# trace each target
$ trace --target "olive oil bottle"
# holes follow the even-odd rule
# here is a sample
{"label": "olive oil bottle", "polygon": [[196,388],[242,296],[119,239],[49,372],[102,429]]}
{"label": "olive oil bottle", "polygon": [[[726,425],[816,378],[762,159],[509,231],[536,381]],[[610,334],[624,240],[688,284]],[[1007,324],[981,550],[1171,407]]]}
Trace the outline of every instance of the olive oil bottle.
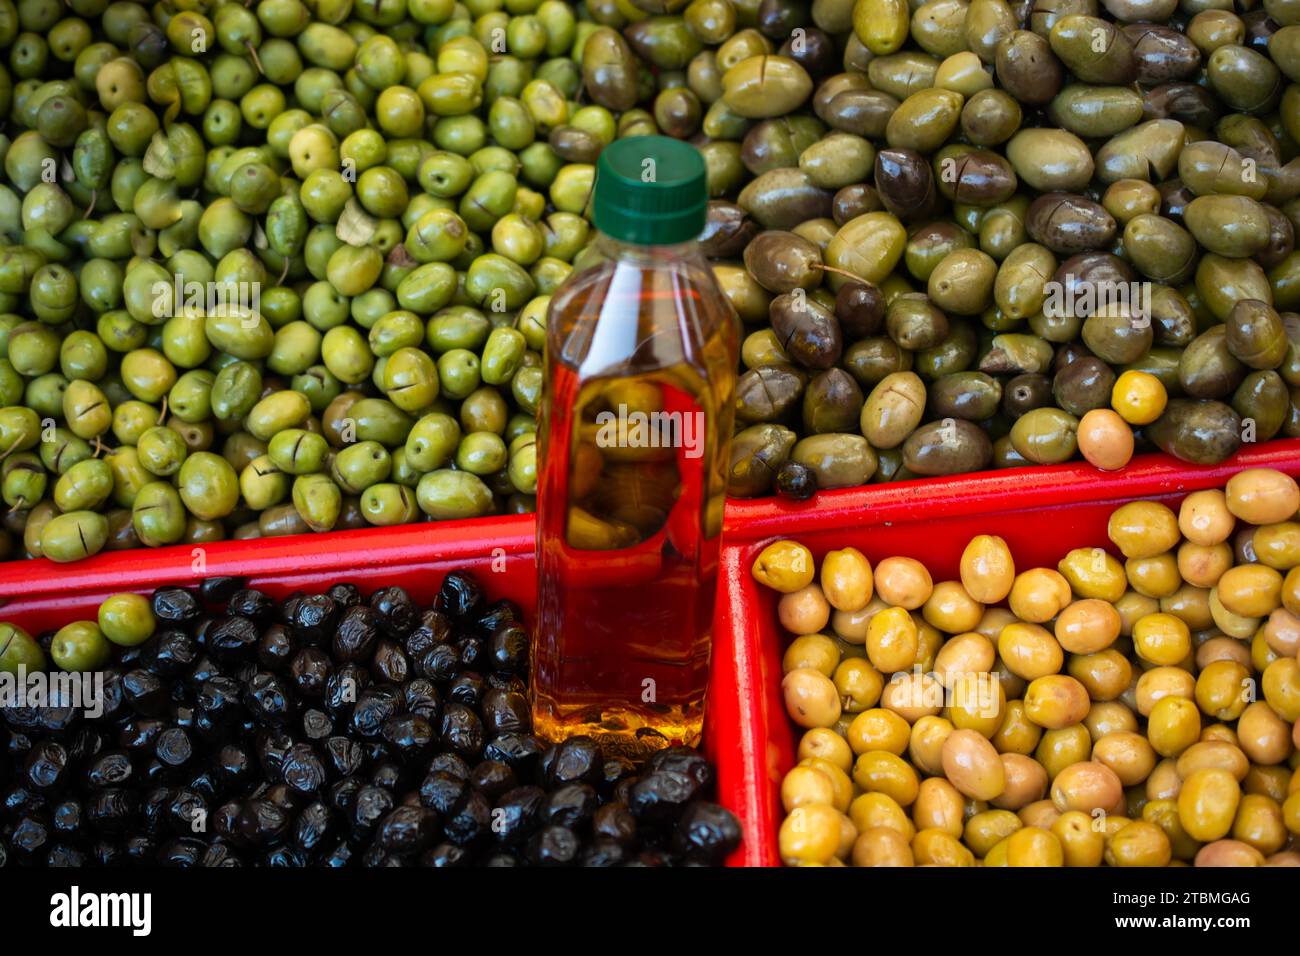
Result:
{"label": "olive oil bottle", "polygon": [[703,158],[688,143],[650,135],[615,141],[598,158],[592,213],[599,236],[549,306],[538,494],[538,628],[532,652],[533,729],[547,740],[590,734],[609,752],[636,753],[699,740],[702,725],[740,336],[738,320],[695,243],[705,223],[707,196]]}

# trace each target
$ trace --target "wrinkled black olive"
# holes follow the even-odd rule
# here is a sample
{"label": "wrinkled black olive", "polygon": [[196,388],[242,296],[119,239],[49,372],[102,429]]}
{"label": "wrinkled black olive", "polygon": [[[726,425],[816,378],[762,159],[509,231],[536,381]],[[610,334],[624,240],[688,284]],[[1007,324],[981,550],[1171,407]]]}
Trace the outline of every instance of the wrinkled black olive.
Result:
{"label": "wrinkled black olive", "polygon": [[280,772],[285,784],[297,793],[308,795],[316,793],[326,782],[325,768],[317,755],[310,745],[299,743],[290,748],[281,765]]}
{"label": "wrinkled black olive", "polygon": [[227,577],[208,577],[200,584],[200,593],[204,601],[211,605],[217,605],[227,602],[232,595],[244,587],[244,579],[237,577]]}
{"label": "wrinkled black olive", "polygon": [[122,683],[125,698],[129,707],[137,713],[152,716],[165,712],[167,705],[167,687],[158,676],[143,669],[136,669],[123,674]]}
{"label": "wrinkled black olive", "polygon": [[368,785],[361,788],[356,795],[353,811],[353,819],[356,826],[363,831],[373,827],[393,808],[394,802],[392,795],[386,790],[378,786]]}
{"label": "wrinkled black olive", "polygon": [[230,663],[245,660],[247,655],[256,647],[260,634],[257,626],[251,619],[235,616],[218,619],[206,632],[206,648],[219,663]]}
{"label": "wrinkled black olive", "polygon": [[523,673],[527,668],[529,660],[530,640],[528,632],[522,625],[515,623],[497,630],[491,637],[489,645],[490,656],[493,667],[498,670],[515,673]]}
{"label": "wrinkled black olive", "polygon": [[289,664],[297,650],[297,645],[291,630],[284,625],[274,624],[267,628],[262,634],[257,646],[257,659],[260,666],[277,673],[282,672]]}
{"label": "wrinkled black olive", "polygon": [[295,822],[293,840],[300,849],[309,852],[318,849],[333,832],[335,818],[333,812],[323,803],[316,801],[305,808]]}
{"label": "wrinkled black olive", "polygon": [[326,694],[333,667],[331,660],[324,650],[318,647],[311,646],[302,648],[294,657],[289,667],[289,679],[299,695],[311,699],[317,699]]}
{"label": "wrinkled black olive", "polygon": [[517,786],[518,782],[515,772],[509,765],[499,761],[489,759],[482,761],[474,767],[468,780],[471,786],[493,799]]}
{"label": "wrinkled black olive", "polygon": [[390,686],[383,685],[369,688],[360,695],[352,712],[351,725],[354,731],[361,737],[372,738],[380,734],[385,723],[398,712],[401,705],[401,698],[399,692]]}
{"label": "wrinkled black olive", "polygon": [[418,678],[406,684],[404,691],[405,705],[408,712],[421,716],[432,722],[437,721],[440,713],[440,696],[437,688],[430,679]]}
{"label": "wrinkled black olive", "polygon": [[193,744],[185,730],[178,727],[172,727],[163,731],[159,736],[155,746],[155,754],[162,763],[170,767],[176,768],[184,766],[193,756]]}
{"label": "wrinkled black olive", "polygon": [[25,778],[29,786],[38,791],[50,791],[58,789],[64,782],[68,774],[68,753],[61,743],[51,740],[45,740],[34,745],[27,757],[24,768]]}
{"label": "wrinkled black olive", "polygon": [[332,735],[334,725],[331,717],[319,709],[311,708],[304,713],[302,719],[302,727],[304,735],[310,740],[323,740]]}
{"label": "wrinkled black olive", "polygon": [[449,700],[474,708],[479,706],[485,692],[485,683],[481,675],[471,671],[459,673],[447,688],[447,696]]}
{"label": "wrinkled black olive", "polygon": [[365,761],[364,749],[358,742],[341,736],[334,736],[327,740],[325,746],[325,753],[332,766],[339,775],[346,777],[358,773],[364,765]]}
{"label": "wrinkled black olive", "polygon": [[155,591],[152,600],[153,611],[158,620],[181,623],[195,619],[202,613],[202,607],[192,591],[176,587],[164,587]]}
{"label": "wrinkled black olive", "polygon": [[418,625],[420,616],[419,608],[406,590],[399,587],[388,587],[375,592],[371,598],[370,605],[377,615],[380,626],[387,636],[398,639],[404,638]]}
{"label": "wrinkled black olive", "polygon": [[494,736],[503,733],[511,733],[526,732],[531,726],[531,715],[527,699],[522,694],[498,689],[490,689],[484,695],[481,707],[486,732]]}
{"label": "wrinkled black olive", "polygon": [[476,616],[484,601],[484,595],[481,585],[473,576],[460,572],[452,572],[445,577],[435,602],[435,608],[458,620]]}
{"label": "wrinkled black olive", "polygon": [[355,585],[348,583],[338,583],[330,587],[327,592],[327,596],[340,608],[349,608],[362,602],[362,596],[360,589]]}
{"label": "wrinkled black olive", "polygon": [[443,868],[467,865],[469,861],[469,851],[462,847],[449,843],[441,843],[421,856],[420,861],[421,866],[437,868]]}
{"label": "wrinkled black olive", "polygon": [[619,803],[607,803],[595,812],[592,823],[592,831],[595,836],[626,846],[632,845],[637,837],[637,829],[636,820],[626,805]]}
{"label": "wrinkled black olive", "polygon": [[467,788],[466,778],[443,770],[433,770],[426,776],[420,787],[420,801],[423,806],[436,810],[444,816],[449,815],[460,801]]}
{"label": "wrinkled black olive", "polygon": [[331,596],[325,595],[311,595],[303,597],[297,601],[287,619],[287,623],[296,631],[300,638],[314,642],[319,641],[328,629],[333,626],[342,605]]}
{"label": "wrinkled black olive", "polygon": [[156,634],[140,648],[139,664],[161,677],[175,677],[187,672],[191,669],[199,654],[198,645],[191,636],[182,630],[170,629]]}
{"label": "wrinkled black olive", "polygon": [[498,843],[505,846],[515,846],[521,844],[539,825],[543,808],[546,802],[546,793],[539,787],[530,785],[512,789],[499,796],[492,814],[492,833]]}
{"label": "wrinkled black olive", "polygon": [[396,853],[420,852],[438,836],[437,818],[433,812],[422,807],[403,806],[394,810],[386,816],[380,825],[378,837],[379,843],[387,849]]}
{"label": "wrinkled black olive", "polygon": [[228,602],[227,609],[227,614],[245,617],[260,623],[268,622],[278,610],[276,603],[266,593],[253,589],[245,588],[232,595]]}
{"label": "wrinkled black olive", "polygon": [[133,770],[129,755],[121,750],[111,750],[100,754],[86,769],[85,778],[88,785],[95,790],[124,785],[130,780]]}
{"label": "wrinkled black olive", "polygon": [[422,676],[439,683],[444,683],[452,679],[458,671],[460,666],[459,652],[456,646],[451,644],[440,644],[434,646],[420,658],[417,670]]}
{"label": "wrinkled black olive", "polygon": [[461,846],[467,846],[488,835],[491,827],[491,806],[484,794],[469,788],[444,821],[444,829],[447,840]]}
{"label": "wrinkled black olive", "polygon": [[404,652],[398,644],[390,640],[382,639],[376,645],[370,668],[377,681],[396,684],[402,684],[408,679],[410,668],[409,662]]}
{"label": "wrinkled black olive", "polygon": [[568,866],[576,861],[582,845],[576,833],[564,826],[546,826],[533,836],[528,845],[528,855],[531,862],[539,866]]}
{"label": "wrinkled black olive", "polygon": [[337,669],[327,678],[322,702],[328,711],[336,714],[349,710],[355,703],[359,696],[372,682],[368,671],[355,665],[348,664]]}
{"label": "wrinkled black olive", "polygon": [[698,784],[686,774],[669,770],[654,772],[646,775],[630,788],[628,806],[635,816],[657,824],[676,818],[700,790]]}
{"label": "wrinkled black olive", "polygon": [[369,661],[379,634],[379,622],[377,613],[369,607],[359,605],[350,608],[343,614],[333,638],[333,658],[340,663]]}
{"label": "wrinkled black olive", "polygon": [[597,784],[601,778],[602,756],[597,741],[585,736],[574,736],[560,743],[543,755],[542,768],[547,788],[552,789],[567,783],[580,783]]}
{"label": "wrinkled black olive", "polygon": [[739,845],[741,834],[739,823],[731,812],[717,804],[706,801],[696,801],[687,807],[674,831],[673,850],[680,855],[712,864],[718,864],[725,856]]}
{"label": "wrinkled black olive", "polygon": [[443,711],[440,729],[440,738],[443,744],[465,757],[476,759],[482,754],[484,743],[484,736],[481,722],[477,714],[467,706],[457,703],[448,703]]}
{"label": "wrinkled black olive", "polygon": [[434,728],[426,718],[418,715],[408,714],[391,718],[383,724],[382,733],[384,739],[396,754],[406,761],[415,761],[431,747],[436,736]]}
{"label": "wrinkled black olive", "polygon": [[244,697],[245,706],[260,723],[271,725],[282,724],[292,716],[293,706],[287,687],[280,678],[270,672],[257,672],[249,682]]}
{"label": "wrinkled black olive", "polygon": [[599,800],[594,788],[586,784],[566,784],[553,791],[548,795],[543,815],[547,823],[578,829],[587,823],[595,813]]}

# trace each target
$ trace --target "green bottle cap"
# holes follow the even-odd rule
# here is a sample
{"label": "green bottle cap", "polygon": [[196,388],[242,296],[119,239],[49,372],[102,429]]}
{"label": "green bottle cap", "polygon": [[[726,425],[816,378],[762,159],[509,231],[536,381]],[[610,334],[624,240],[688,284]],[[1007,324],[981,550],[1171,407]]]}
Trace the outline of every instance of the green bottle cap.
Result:
{"label": "green bottle cap", "polygon": [[706,170],[703,158],[697,149],[682,141],[663,136],[636,136],[618,140],[603,149],[598,158],[594,189],[593,216],[596,227],[607,235],[624,242],[648,245],[674,244],[695,239],[705,229],[707,201]]}

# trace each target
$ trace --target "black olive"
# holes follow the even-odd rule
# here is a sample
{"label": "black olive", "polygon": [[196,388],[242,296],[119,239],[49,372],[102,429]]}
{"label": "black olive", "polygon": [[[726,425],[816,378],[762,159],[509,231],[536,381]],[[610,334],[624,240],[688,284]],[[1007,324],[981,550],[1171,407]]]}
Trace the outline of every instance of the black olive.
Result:
{"label": "black olive", "polygon": [[85,854],[77,848],[64,844],[56,844],[50,848],[45,861],[45,865],[50,868],[73,867],[79,868],[84,866],[86,861]]}
{"label": "black olive", "polygon": [[160,734],[155,744],[155,754],[159,761],[170,767],[177,768],[184,766],[193,756],[193,745],[186,731],[179,727],[170,727]]}
{"label": "black olive", "polygon": [[212,829],[221,839],[238,840],[238,823],[240,814],[242,810],[242,803],[236,800],[231,800],[217,807],[212,816],[210,823]]}
{"label": "black olive", "polygon": [[167,708],[168,688],[157,675],[143,669],[133,669],[122,676],[122,687],[127,704],[136,713],[151,716],[155,716],[165,712]]}
{"label": "black olive", "polygon": [[230,597],[227,607],[227,613],[248,618],[259,623],[264,623],[270,621],[278,610],[275,602],[266,594],[258,590],[245,588],[237,592]]}
{"label": "black olive", "polygon": [[47,798],[42,794],[24,787],[16,787],[5,794],[3,805],[8,816],[14,817],[42,812],[47,805]]}
{"label": "black olive", "polygon": [[397,714],[402,704],[400,693],[396,689],[386,685],[381,685],[368,688],[358,698],[352,712],[351,723],[352,728],[360,737],[375,738],[382,732],[383,726],[389,719]]}
{"label": "black olive", "polygon": [[407,762],[413,762],[428,751],[436,737],[434,728],[426,718],[418,715],[407,714],[390,718],[382,727],[382,736],[394,753]]}
{"label": "black olive", "polygon": [[260,637],[257,650],[257,659],[260,665],[266,669],[278,673],[287,668],[297,650],[297,644],[290,629],[280,624],[274,624],[267,628]]}
{"label": "black olive", "polygon": [[485,693],[481,708],[486,730],[491,734],[526,732],[530,725],[530,713],[527,700],[522,694],[492,688]]}
{"label": "black olive", "polygon": [[386,639],[381,639],[376,646],[370,669],[377,681],[396,684],[405,683],[409,676],[410,666],[407,656],[399,644]]}
{"label": "black olive", "polygon": [[211,605],[217,605],[227,602],[233,594],[244,586],[244,579],[236,577],[212,577],[204,580],[200,586],[200,593],[204,601]]}
{"label": "black olive", "polygon": [[316,700],[326,694],[329,680],[333,671],[333,665],[329,657],[323,649],[313,646],[303,647],[294,657],[289,667],[289,679],[299,695]]}
{"label": "black olive", "polygon": [[531,735],[506,733],[493,738],[484,746],[483,758],[496,760],[506,763],[522,774],[531,774],[531,768],[539,761],[542,754],[542,745]]}
{"label": "black olive", "polygon": [[132,792],[121,788],[107,788],[91,796],[87,803],[87,813],[92,827],[104,833],[121,833],[128,827],[134,816],[138,801]]}
{"label": "black olive", "polygon": [[159,866],[164,867],[189,868],[198,866],[207,848],[203,842],[196,838],[180,838],[169,841],[159,848],[156,861]]}
{"label": "black olive", "polygon": [[74,798],[62,801],[54,807],[51,814],[52,824],[56,833],[65,836],[78,836],[82,834],[86,819],[85,809],[80,801]]}
{"label": "black olive", "polygon": [[21,854],[33,857],[46,851],[51,837],[50,829],[44,820],[33,817],[24,817],[17,823],[8,841],[14,850]]}
{"label": "black olive", "polygon": [[90,858],[96,866],[108,868],[125,866],[126,861],[125,848],[119,843],[106,840],[99,840],[92,844]]}
{"label": "black olive", "polygon": [[463,781],[468,779],[471,769],[465,760],[457,754],[450,752],[441,752],[431,759],[426,772],[431,773],[440,771],[449,773]]}
{"label": "black olive", "polygon": [[671,771],[683,774],[693,781],[700,790],[705,790],[712,786],[713,778],[712,768],[704,756],[691,748],[683,746],[673,746],[656,752],[650,756],[646,762],[646,767],[650,772]]}
{"label": "black olive", "polygon": [[546,826],[535,834],[528,844],[528,855],[531,862],[539,866],[565,866],[573,864],[577,858],[581,848],[580,840],[572,830],[562,826]]}
{"label": "black olive", "polygon": [[481,585],[473,576],[462,572],[452,572],[445,577],[435,602],[435,609],[445,613],[458,621],[475,616],[484,602],[484,595]]}
{"label": "black olive", "polygon": [[357,742],[341,736],[335,736],[328,739],[325,744],[325,754],[327,759],[338,774],[345,777],[358,773],[365,764],[365,753],[361,745]]}
{"label": "black olive", "polygon": [[347,711],[354,706],[360,694],[369,687],[372,681],[368,671],[355,665],[347,664],[335,670],[326,681],[325,691],[321,701],[327,710],[336,715]]}
{"label": "black olive", "polygon": [[201,769],[191,775],[184,786],[204,796],[207,800],[214,800],[221,795],[219,782],[216,773],[209,769]]}
{"label": "black olive", "polygon": [[444,831],[448,841],[461,846],[468,846],[489,835],[491,824],[491,806],[487,798],[477,790],[468,789],[451,813],[444,820]]}
{"label": "black olive", "polygon": [[491,638],[489,648],[492,664],[498,670],[515,673],[523,673],[528,667],[530,648],[530,639],[527,630],[519,624],[511,624],[496,631]]}
{"label": "black olive", "polygon": [[477,714],[467,706],[457,703],[448,703],[444,709],[441,720],[440,739],[443,744],[468,759],[476,759],[482,755],[484,744],[484,735],[481,722]]}
{"label": "black olive", "polygon": [[399,587],[387,587],[376,592],[371,597],[370,606],[376,612],[383,632],[389,637],[399,639],[404,638],[414,630],[420,619],[419,609],[407,591]]}
{"label": "black olive", "polygon": [[596,785],[601,779],[602,755],[596,741],[587,736],[574,736],[552,747],[542,758],[542,770],[547,788],[552,789],[567,783],[585,783]]}
{"label": "black olive", "polygon": [[207,824],[208,810],[206,802],[200,794],[185,787],[168,793],[168,798],[163,806],[163,814],[172,832],[180,836],[190,835],[205,829]]}
{"label": "black olive", "polygon": [[481,675],[470,670],[459,674],[453,679],[447,689],[448,700],[476,709],[481,703],[485,689],[485,683]]}
{"label": "black olive", "polygon": [[264,846],[280,838],[286,831],[290,824],[289,816],[284,810],[271,801],[263,798],[254,798],[244,803],[236,823],[236,831],[241,839],[254,846]]}
{"label": "black olive", "polygon": [[196,661],[190,672],[188,679],[191,684],[200,685],[207,680],[224,675],[222,668],[207,655],[201,655]]}
{"label": "black olive", "polygon": [[591,819],[599,803],[599,799],[594,788],[586,784],[566,784],[549,793],[543,815],[547,823],[566,827],[572,829],[580,829]]}
{"label": "black olive", "polygon": [[121,750],[111,750],[100,754],[86,767],[85,776],[87,785],[93,789],[102,789],[126,784],[132,776],[133,768],[129,755]]}
{"label": "black olive", "polygon": [[330,806],[350,817],[356,802],[357,796],[366,783],[358,777],[350,776],[333,784],[328,793]]}
{"label": "black olive", "polygon": [[434,610],[427,610],[421,616],[419,625],[404,638],[403,645],[409,657],[416,660],[435,645],[448,642],[452,636],[451,622],[446,615]]}
{"label": "black olive", "polygon": [[420,859],[420,865],[427,867],[442,868],[462,866],[469,864],[469,851],[462,847],[449,843],[442,843],[423,854]]}
{"label": "black olive", "polygon": [[356,827],[363,831],[367,831],[374,827],[394,806],[393,796],[386,789],[376,786],[368,785],[363,787],[357,792],[353,808],[353,819]]}
{"label": "black olive", "polygon": [[636,817],[655,823],[665,822],[676,818],[690,801],[695,798],[699,788],[695,781],[685,774],[670,770],[652,772],[643,777],[630,788],[628,807]]}
{"label": "black olive", "polygon": [[627,850],[617,842],[603,838],[597,838],[583,850],[578,862],[583,867],[613,867],[622,865],[627,860]]}
{"label": "black olive", "polygon": [[152,600],[153,611],[156,618],[163,621],[182,623],[196,619],[202,612],[202,607],[192,591],[176,587],[164,587],[155,591]]}
{"label": "black olive", "polygon": [[807,500],[817,492],[817,480],[816,473],[806,465],[789,459],[779,467],[774,484],[779,495],[796,500]]}
{"label": "black olive", "polygon": [[502,762],[493,760],[484,760],[474,767],[468,779],[470,785],[486,794],[490,798],[495,798],[517,786],[518,781],[514,770],[508,765]]}
{"label": "black olive", "polygon": [[189,634],[182,630],[170,629],[156,634],[140,648],[139,664],[155,674],[166,678],[176,677],[191,670],[199,654],[198,645]]}
{"label": "black olive", "polygon": [[270,672],[258,672],[248,683],[243,698],[245,705],[253,716],[261,723],[268,725],[281,725],[292,716],[293,704],[286,686],[280,678]]}
{"label": "black olive", "polygon": [[435,770],[426,775],[419,789],[421,806],[438,811],[443,816],[449,815],[458,804],[467,788],[466,779],[444,770]]}
{"label": "black olive", "polygon": [[209,652],[218,662],[229,663],[245,660],[248,654],[255,648],[259,638],[259,630],[256,624],[248,618],[235,616],[219,618],[208,630],[205,637],[205,643]]}
{"label": "black olive", "polygon": [[326,782],[326,772],[324,766],[310,745],[303,743],[297,743],[290,748],[281,765],[281,776],[287,786],[300,794],[309,795],[316,793]]}
{"label": "black olive", "polygon": [[322,861],[322,865],[333,868],[344,867],[349,865],[353,856],[353,850],[345,841],[333,847],[326,855]]}
{"label": "black olive", "polygon": [[51,740],[44,740],[35,744],[27,756],[24,766],[24,776],[28,785],[37,791],[51,791],[59,789],[66,781],[69,774],[69,760],[67,750],[61,743]]}
{"label": "black olive", "polygon": [[401,767],[390,761],[384,761],[377,764],[372,771],[370,781],[373,785],[381,787],[394,794],[402,783],[404,778]]}
{"label": "black olive", "polygon": [[355,662],[368,662],[379,634],[379,624],[378,615],[370,608],[363,605],[358,605],[348,609],[343,615],[333,638],[332,650],[334,659],[340,663]]}
{"label": "black olive", "polygon": [[334,723],[330,716],[318,709],[312,708],[303,713],[302,724],[303,732],[307,739],[315,741],[324,740],[333,734]]}
{"label": "black olive", "polygon": [[200,867],[211,868],[223,868],[238,867],[243,865],[241,860],[227,844],[219,842],[214,842],[207,847],[199,862]]}
{"label": "black olive", "polygon": [[434,646],[419,659],[417,671],[420,675],[436,682],[443,683],[451,680],[458,673],[460,666],[460,660],[458,648],[451,644],[440,644]]}
{"label": "black olive", "polygon": [[731,812],[717,804],[706,801],[696,801],[687,807],[674,831],[673,851],[682,856],[712,864],[721,863],[722,859],[739,845],[741,834],[739,823]]}
{"label": "black olive", "polygon": [[295,822],[293,839],[296,845],[304,851],[311,852],[321,847],[334,830],[334,813],[323,803],[316,801],[305,808]]}
{"label": "black olive", "polygon": [[522,615],[517,605],[508,600],[499,600],[485,607],[475,620],[473,626],[480,635],[489,638],[502,629],[522,623]]}
{"label": "black olive", "polygon": [[637,835],[636,819],[625,805],[620,803],[607,803],[595,812],[592,823],[592,831],[595,836],[606,839],[625,846],[630,846],[636,841]]}
{"label": "black olive", "polygon": [[492,833],[499,845],[518,846],[540,825],[542,810],[546,800],[546,793],[538,786],[524,786],[513,788],[499,797],[492,814]]}
{"label": "black olive", "polygon": [[146,834],[139,833],[127,836],[124,842],[125,853],[129,860],[139,865],[157,865],[158,845],[154,838]]}
{"label": "black olive", "polygon": [[395,853],[406,853],[419,852],[429,845],[438,835],[437,817],[433,812],[422,807],[401,806],[395,809],[386,816],[380,825],[377,840],[385,849]]}
{"label": "black olive", "polygon": [[483,862],[483,866],[491,868],[518,867],[523,865],[519,858],[514,854],[501,851],[497,851],[488,856]]}
{"label": "black olive", "polygon": [[353,606],[341,604],[330,595],[313,595],[300,598],[294,605],[286,621],[298,634],[300,638],[314,643],[319,641],[329,629],[333,627],[341,608]]}
{"label": "black olive", "polygon": [[430,680],[423,678],[418,678],[406,683],[404,690],[405,705],[408,712],[424,717],[432,722],[438,721],[441,702],[437,687]]}
{"label": "black olive", "polygon": [[456,645],[461,666],[467,669],[476,669],[487,663],[486,642],[482,638],[475,636],[467,636],[458,641]]}
{"label": "black olive", "polygon": [[246,750],[236,745],[225,745],[220,749],[214,762],[218,782],[223,789],[228,792],[242,786],[250,777],[252,770],[252,762]]}
{"label": "black olive", "polygon": [[340,583],[331,586],[328,590],[327,595],[339,608],[349,608],[362,602],[361,590],[351,583]]}

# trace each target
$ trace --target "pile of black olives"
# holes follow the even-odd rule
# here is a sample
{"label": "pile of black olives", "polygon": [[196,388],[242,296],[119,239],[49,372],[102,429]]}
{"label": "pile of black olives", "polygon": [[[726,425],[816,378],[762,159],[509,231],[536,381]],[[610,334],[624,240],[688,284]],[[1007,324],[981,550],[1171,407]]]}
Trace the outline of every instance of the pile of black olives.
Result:
{"label": "pile of black olives", "polygon": [[146,642],[126,649],[104,671],[104,712],[94,720],[72,707],[5,708],[0,726],[0,866],[214,866],[703,865],[720,863],[741,839],[732,813],[708,800],[714,773],[704,757],[686,747],[660,750],[642,764],[603,754],[593,739],[577,737],[547,748],[531,735],[526,686],[528,643],[518,607],[507,601],[489,602],[471,575],[448,574],[431,609],[421,609],[401,587],[381,588],[366,601],[356,586],[338,583],[323,594],[293,594],[281,603],[235,579],[208,579],[198,591],[167,587],[154,592],[151,605],[159,627]]}

